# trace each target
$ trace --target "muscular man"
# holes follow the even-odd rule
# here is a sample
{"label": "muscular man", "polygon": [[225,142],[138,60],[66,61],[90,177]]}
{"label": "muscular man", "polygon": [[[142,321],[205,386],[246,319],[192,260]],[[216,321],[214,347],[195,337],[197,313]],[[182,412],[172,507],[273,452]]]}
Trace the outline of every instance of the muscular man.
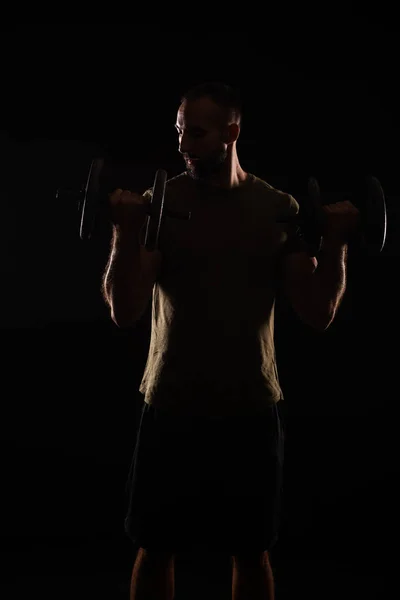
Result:
{"label": "muscular man", "polygon": [[241,168],[237,151],[242,115],[240,103],[231,87],[218,83],[206,83],[190,90],[181,100],[175,123],[181,155],[187,169],[166,183],[165,205],[173,210],[191,212],[191,220],[165,219],[157,251],[149,252],[143,246],[143,230],[151,189],[141,195],[117,189],[111,196],[114,230],[111,254],[104,277],[104,294],[115,323],[122,327],[136,323],[152,300],[151,335],[149,353],[140,388],[145,398],[129,480],[130,503],[125,523],[126,532],[140,548],[133,569],[130,600],[174,598],[174,554],[191,547],[205,551],[222,551],[233,557],[232,599],[273,599],[274,585],[269,553],[277,538],[283,462],[283,428],[276,405],[283,399],[274,350],[274,310],[277,288],[285,291],[300,319],[322,333],[332,322],[345,290],[347,240],[356,223],[357,213],[347,202],[327,207],[328,225],[319,257],[311,256],[293,221],[299,207],[296,199]]}

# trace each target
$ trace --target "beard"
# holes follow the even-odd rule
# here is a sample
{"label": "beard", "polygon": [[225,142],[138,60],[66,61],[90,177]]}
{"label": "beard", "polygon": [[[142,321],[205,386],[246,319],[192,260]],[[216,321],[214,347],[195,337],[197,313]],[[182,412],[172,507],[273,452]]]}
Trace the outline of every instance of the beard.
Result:
{"label": "beard", "polygon": [[227,157],[227,150],[224,149],[210,157],[196,160],[193,164],[187,164],[187,173],[194,179],[198,181],[205,181],[219,174],[221,171]]}

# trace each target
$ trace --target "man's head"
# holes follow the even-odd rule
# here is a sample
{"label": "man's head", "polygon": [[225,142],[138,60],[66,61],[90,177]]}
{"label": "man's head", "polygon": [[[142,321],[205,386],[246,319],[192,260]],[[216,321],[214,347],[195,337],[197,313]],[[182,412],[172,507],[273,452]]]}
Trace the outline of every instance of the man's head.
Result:
{"label": "man's head", "polygon": [[181,103],[177,114],[176,127],[179,138],[179,151],[183,156],[189,174],[196,179],[205,179],[219,173],[228,159],[239,136],[242,115],[240,100],[236,91],[226,84],[218,82],[206,82],[190,89],[181,99]]}

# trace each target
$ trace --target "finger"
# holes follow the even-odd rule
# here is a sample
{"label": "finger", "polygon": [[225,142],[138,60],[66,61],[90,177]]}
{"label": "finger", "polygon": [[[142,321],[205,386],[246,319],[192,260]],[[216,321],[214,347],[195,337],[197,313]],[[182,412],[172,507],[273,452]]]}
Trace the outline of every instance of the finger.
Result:
{"label": "finger", "polygon": [[351,208],[355,208],[351,201],[345,200],[338,203],[337,204],[342,206],[344,207]]}
{"label": "finger", "polygon": [[340,212],[344,214],[352,214],[354,215],[359,214],[359,210],[350,201],[344,201],[340,203],[340,209],[338,209],[338,212]]}
{"label": "finger", "polygon": [[113,191],[113,192],[109,194],[109,197],[112,202],[117,201],[120,197],[123,191],[122,189],[118,188]]}
{"label": "finger", "polygon": [[354,213],[359,213],[359,210],[352,202],[348,201],[347,200],[346,204],[350,211],[352,211]]}
{"label": "finger", "polygon": [[123,190],[120,195],[120,198],[123,203],[128,203],[131,201],[132,195],[130,191],[128,190]]}
{"label": "finger", "polygon": [[334,203],[332,204],[324,205],[323,208],[326,212],[335,213],[357,213],[359,212],[357,208],[349,201],[342,201],[340,202]]}

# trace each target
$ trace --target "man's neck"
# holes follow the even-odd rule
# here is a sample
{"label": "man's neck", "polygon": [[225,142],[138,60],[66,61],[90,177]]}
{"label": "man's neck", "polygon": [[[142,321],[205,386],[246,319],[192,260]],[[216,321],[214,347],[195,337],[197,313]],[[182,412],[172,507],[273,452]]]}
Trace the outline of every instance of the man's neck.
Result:
{"label": "man's neck", "polygon": [[219,188],[226,189],[232,189],[241,186],[246,180],[249,174],[243,170],[238,162],[233,161],[230,163],[228,163],[224,169],[214,177],[210,177],[205,183]]}

